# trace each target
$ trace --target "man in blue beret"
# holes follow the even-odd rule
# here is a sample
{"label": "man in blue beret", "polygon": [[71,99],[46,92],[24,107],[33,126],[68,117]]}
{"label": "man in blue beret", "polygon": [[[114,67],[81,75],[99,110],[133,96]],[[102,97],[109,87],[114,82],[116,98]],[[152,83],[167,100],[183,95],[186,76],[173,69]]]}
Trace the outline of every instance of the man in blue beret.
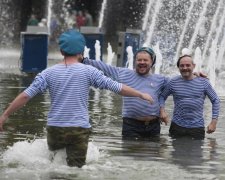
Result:
{"label": "man in blue beret", "polygon": [[105,76],[102,72],[91,66],[80,63],[83,59],[83,55],[85,44],[85,40],[82,34],[74,30],[68,30],[60,35],[59,40],[59,44],[61,52],[64,57],[62,61],[55,65],[46,69],[37,75],[31,85],[16,97],[13,101],[0,117],[0,129],[2,132],[4,123],[11,114],[22,107],[32,98],[36,95],[43,92],[48,89],[50,94],[51,104],[47,119],[47,141],[49,149],[53,151],[59,149],[66,148],[67,158],[66,158],[68,166],[73,166],[82,167],[85,163],[89,136],[91,129],[88,112],[88,98],[90,85],[91,86],[102,89],[107,89],[124,96],[130,96],[139,97],[149,103],[153,103],[153,98],[149,95],[135,90],[123,84],[117,82]]}
{"label": "man in blue beret", "polygon": [[115,67],[107,64],[101,61],[97,61],[86,58],[83,61],[84,64],[91,65],[95,67],[104,72],[106,76],[110,77],[115,80],[122,83],[141,91],[147,93],[152,96],[154,100],[154,104],[147,103],[138,99],[131,97],[123,97],[122,116],[123,120],[122,133],[123,137],[127,139],[134,138],[145,138],[158,137],[160,134],[160,130],[161,128],[160,123],[163,122],[166,124],[168,123],[168,115],[160,119],[160,111],[159,96],[162,91],[166,85],[168,83],[169,79],[162,75],[156,74],[151,73],[151,70],[154,65],[156,61],[156,57],[155,53],[152,48],[146,47],[142,47],[134,54],[135,69],[131,69],[119,67]]}

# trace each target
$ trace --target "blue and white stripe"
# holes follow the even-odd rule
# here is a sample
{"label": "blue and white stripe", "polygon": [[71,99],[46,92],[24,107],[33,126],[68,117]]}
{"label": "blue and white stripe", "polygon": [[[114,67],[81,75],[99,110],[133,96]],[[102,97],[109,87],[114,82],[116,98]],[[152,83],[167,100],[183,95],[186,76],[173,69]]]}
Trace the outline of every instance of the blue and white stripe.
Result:
{"label": "blue and white stripe", "polygon": [[160,102],[164,107],[165,101],[169,95],[172,95],[174,100],[174,109],[172,121],[180,126],[189,128],[204,127],[204,120],[203,115],[204,103],[206,96],[209,98],[212,104],[212,119],[218,119],[219,114],[220,102],[219,98],[214,90],[211,85],[208,79],[200,77],[197,77],[191,80],[185,80],[180,76],[176,76],[170,81],[162,93],[160,97]]}
{"label": "blue and white stripe", "polygon": [[91,86],[102,89],[107,89],[112,91],[116,93],[120,92],[122,88],[122,84],[118,83],[107,77],[102,72],[91,66],[85,65],[80,63],[76,63],[71,65],[59,64],[53,66],[43,71],[36,76],[33,82],[24,92],[32,97],[39,93],[43,93],[48,88],[51,100],[51,107],[49,112],[48,117],[47,125],[51,126],[66,127],[79,127],[88,128],[91,126],[89,122],[88,109],[88,105],[89,87]]}
{"label": "blue and white stripe", "polygon": [[86,58],[84,61],[85,64],[88,64],[93,66],[101,70],[105,73],[105,75],[110,77],[117,81],[127,85],[131,87],[144,93],[148,93],[149,94],[153,97],[154,101],[153,105],[146,101],[141,100],[140,98],[130,97],[123,97],[123,104],[122,115],[123,117],[134,118],[142,117],[147,116],[159,116],[159,95],[167,83],[168,79],[161,75],[154,74],[150,74],[145,76],[142,76],[138,74],[133,70],[131,70],[127,68],[115,67],[108,65],[101,61],[97,61],[88,59]]}

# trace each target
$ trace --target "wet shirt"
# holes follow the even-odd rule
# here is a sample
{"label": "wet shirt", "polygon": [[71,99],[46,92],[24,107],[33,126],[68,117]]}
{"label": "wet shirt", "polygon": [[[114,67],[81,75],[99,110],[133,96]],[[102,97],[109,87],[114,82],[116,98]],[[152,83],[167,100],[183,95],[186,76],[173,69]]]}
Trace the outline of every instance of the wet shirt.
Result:
{"label": "wet shirt", "polygon": [[101,70],[105,73],[105,75],[110,77],[117,81],[125,84],[131,87],[144,93],[147,93],[153,97],[154,101],[153,105],[146,101],[141,100],[140,98],[132,97],[123,97],[123,102],[122,115],[123,117],[134,118],[148,116],[159,116],[159,108],[160,110],[159,101],[159,95],[167,83],[168,79],[161,75],[154,74],[150,74],[145,76],[142,76],[137,73],[133,70],[127,68],[115,67],[106,64],[101,61],[91,60],[86,58],[84,61],[85,64],[89,64]]}
{"label": "wet shirt", "polygon": [[107,77],[100,71],[93,67],[79,63],[76,63],[71,65],[59,64],[53,66],[43,71],[36,76],[33,82],[24,92],[32,97],[39,93],[43,93],[47,88],[49,91],[51,101],[51,105],[50,110],[48,114],[47,126],[68,127],[79,127],[88,128],[91,126],[89,122],[88,109],[88,105],[89,87],[92,86],[96,88],[105,89],[111,90],[116,93],[120,92],[122,88],[122,84],[118,83]]}
{"label": "wet shirt", "polygon": [[183,127],[190,128],[204,127],[204,120],[203,115],[204,101],[207,95],[210,100],[212,104],[212,118],[217,119],[219,114],[219,99],[215,91],[212,87],[208,79],[200,77],[197,77],[191,80],[184,80],[181,76],[177,76],[170,81],[162,93],[160,98],[160,102],[165,105],[165,101],[169,95],[172,95],[174,100],[174,109],[172,121],[178,125]]}

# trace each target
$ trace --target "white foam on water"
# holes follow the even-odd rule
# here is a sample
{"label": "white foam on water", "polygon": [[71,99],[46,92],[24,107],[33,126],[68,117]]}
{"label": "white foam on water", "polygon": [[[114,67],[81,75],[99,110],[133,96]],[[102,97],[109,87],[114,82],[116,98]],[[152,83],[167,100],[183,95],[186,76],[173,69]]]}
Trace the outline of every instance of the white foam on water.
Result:
{"label": "white foam on water", "polygon": [[196,177],[202,179],[212,179],[217,177],[215,175],[203,174],[192,174],[177,165],[167,162],[160,162],[152,160],[147,161],[147,160],[136,159],[135,157],[111,155],[103,150],[100,154],[99,146],[96,146],[94,142],[89,142],[87,156],[87,165],[83,166],[81,169],[76,167],[70,167],[66,165],[66,154],[64,149],[57,151],[53,161],[51,161],[52,152],[48,150],[46,139],[37,139],[32,142],[22,141],[16,143],[5,151],[2,155],[1,177],[0,180],[10,179],[27,180],[32,177],[33,180],[46,179],[118,179],[147,179],[151,177],[150,179],[165,179],[169,180],[180,179],[195,179]]}
{"label": "white foam on water", "polygon": [[[31,167],[41,167],[45,166],[47,167],[57,165],[67,165],[66,160],[66,154],[65,149],[60,150],[56,151],[56,153],[52,161],[53,153],[53,152],[48,150],[47,144],[47,140],[45,139],[37,139],[32,142],[24,141],[22,141],[14,143],[14,145],[10,147],[3,153],[2,158],[4,165],[11,165],[16,164],[20,166]],[[99,158],[100,154],[98,148],[93,142],[89,142],[88,146],[87,157],[87,161],[86,159],[87,164],[90,163],[97,162]]]}

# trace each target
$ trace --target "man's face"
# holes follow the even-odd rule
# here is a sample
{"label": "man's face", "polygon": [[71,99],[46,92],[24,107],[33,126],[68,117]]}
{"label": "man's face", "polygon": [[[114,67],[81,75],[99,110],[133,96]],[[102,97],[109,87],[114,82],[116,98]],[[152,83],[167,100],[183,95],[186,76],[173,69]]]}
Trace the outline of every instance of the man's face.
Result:
{"label": "man's face", "polygon": [[144,75],[148,74],[152,66],[152,64],[153,62],[151,57],[147,52],[143,51],[138,53],[137,53],[135,62],[136,72],[140,75]]}
{"label": "man's face", "polygon": [[195,67],[195,63],[194,65],[193,61],[191,57],[183,57],[180,61],[179,66],[180,67],[178,67],[181,74],[184,79],[191,79],[193,74],[193,71]]}

